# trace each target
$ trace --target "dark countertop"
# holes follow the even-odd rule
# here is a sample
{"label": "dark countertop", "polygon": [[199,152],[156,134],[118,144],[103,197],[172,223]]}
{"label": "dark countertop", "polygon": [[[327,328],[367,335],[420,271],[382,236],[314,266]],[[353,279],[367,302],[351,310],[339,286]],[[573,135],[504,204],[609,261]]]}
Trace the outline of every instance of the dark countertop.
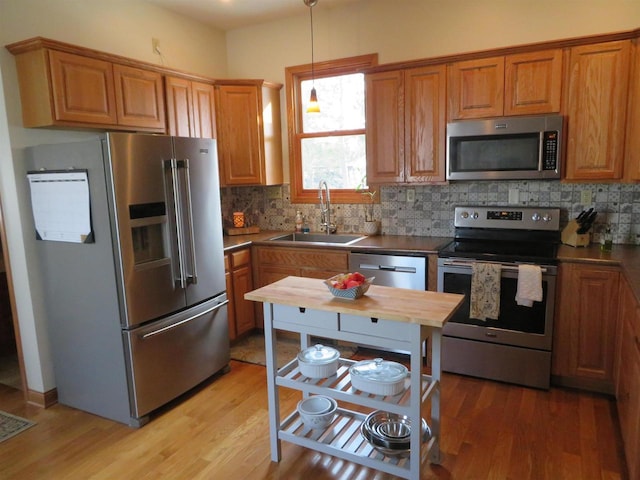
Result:
{"label": "dark countertop", "polygon": [[[264,231],[257,234],[230,236],[224,236],[224,248],[225,252],[247,247],[253,244],[290,247],[338,249],[359,252],[365,251],[374,253],[378,251],[391,254],[429,254],[436,253],[453,239],[446,237],[392,236],[388,235],[370,236],[350,245],[325,244],[283,241],[268,241],[270,237],[289,232],[275,231]],[[557,256],[560,262],[581,263],[616,267],[620,268],[631,287],[640,304],[640,248],[632,245],[613,245],[612,252],[601,252],[599,244],[593,244],[587,247],[573,247],[566,245],[560,245]]]}
{"label": "dark countertop", "polygon": [[369,236],[355,243],[348,245],[297,242],[285,241],[268,241],[270,237],[289,232],[275,231],[264,231],[257,234],[230,236],[224,236],[224,250],[227,252],[252,245],[262,245],[311,248],[339,249],[357,252],[368,251],[372,252],[381,251],[392,254],[425,254],[436,253],[453,239],[446,237],[391,236],[389,235]]}

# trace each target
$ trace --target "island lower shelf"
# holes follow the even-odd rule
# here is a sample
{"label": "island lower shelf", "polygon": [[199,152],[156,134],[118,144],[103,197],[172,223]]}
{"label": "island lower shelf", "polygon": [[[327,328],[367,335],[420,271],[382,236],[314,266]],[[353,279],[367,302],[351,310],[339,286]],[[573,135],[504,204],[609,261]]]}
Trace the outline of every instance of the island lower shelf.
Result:
{"label": "island lower shelf", "polygon": [[[297,411],[292,412],[281,424],[278,437],[282,440],[353,462],[361,464],[401,477],[407,477],[410,473],[410,454],[392,456],[383,454],[374,448],[363,436],[360,432],[362,424],[366,418],[366,414],[342,408],[339,408],[336,418],[329,427],[323,430],[313,430],[304,426]],[[421,464],[425,461],[431,451],[437,444],[435,437],[429,436],[421,450]]]}

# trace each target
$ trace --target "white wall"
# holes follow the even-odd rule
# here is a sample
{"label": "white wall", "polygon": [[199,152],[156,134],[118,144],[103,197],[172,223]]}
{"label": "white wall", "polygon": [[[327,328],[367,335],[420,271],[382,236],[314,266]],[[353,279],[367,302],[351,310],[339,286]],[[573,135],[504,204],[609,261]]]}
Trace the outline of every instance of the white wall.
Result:
{"label": "white wall", "polygon": [[[364,0],[341,7],[325,8],[320,0],[314,10],[314,46],[316,61],[320,61],[378,52],[380,64],[550,40],[635,29],[640,27],[640,0],[371,0]],[[284,82],[284,67],[309,63],[311,55],[308,8],[301,4],[301,15],[261,25],[234,30],[227,33],[228,63],[229,76],[234,78],[251,77]]]}
{"label": "white wall", "polygon": [[[164,64],[172,68],[214,77],[226,77],[226,46],[224,33],[139,0],[0,0],[0,46],[37,36],[49,38],[151,63]],[[95,133],[22,128],[20,101],[14,57],[3,47],[0,52],[0,193],[3,205],[8,246],[16,296],[17,312],[24,356],[28,388],[38,392],[45,392],[56,386],[50,357],[44,310],[35,266],[27,187],[22,159],[22,148],[30,145],[71,141],[95,136]],[[164,59],[152,53],[151,38],[159,39]]]}

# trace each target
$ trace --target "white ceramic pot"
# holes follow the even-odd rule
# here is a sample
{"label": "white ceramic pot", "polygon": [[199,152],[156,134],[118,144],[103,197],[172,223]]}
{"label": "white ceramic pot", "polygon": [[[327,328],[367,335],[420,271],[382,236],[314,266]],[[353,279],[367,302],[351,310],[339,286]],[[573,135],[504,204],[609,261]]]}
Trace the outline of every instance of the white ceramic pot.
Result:
{"label": "white ceramic pot", "polygon": [[337,371],[339,358],[340,354],[338,350],[331,347],[318,344],[305,349],[300,352],[297,357],[299,369],[302,375],[309,378],[325,378],[334,375]]}
{"label": "white ceramic pot", "polygon": [[376,220],[372,221],[365,221],[364,224],[364,233],[367,235],[377,235],[379,230],[379,222]]}
{"label": "white ceramic pot", "polygon": [[368,393],[386,396],[400,394],[405,388],[405,380],[408,375],[408,369],[403,365],[399,363],[376,358],[372,360],[363,360],[352,365],[349,370],[352,386],[358,390]]}

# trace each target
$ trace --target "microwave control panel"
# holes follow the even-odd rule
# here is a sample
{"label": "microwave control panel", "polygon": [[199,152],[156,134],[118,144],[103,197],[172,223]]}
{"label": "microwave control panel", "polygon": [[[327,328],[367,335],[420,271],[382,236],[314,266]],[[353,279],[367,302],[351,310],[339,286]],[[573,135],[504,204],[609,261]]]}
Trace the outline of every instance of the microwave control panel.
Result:
{"label": "microwave control panel", "polygon": [[543,166],[542,166],[544,170],[556,170],[557,166],[558,158],[558,137],[559,135],[557,131],[545,131],[543,135]]}

